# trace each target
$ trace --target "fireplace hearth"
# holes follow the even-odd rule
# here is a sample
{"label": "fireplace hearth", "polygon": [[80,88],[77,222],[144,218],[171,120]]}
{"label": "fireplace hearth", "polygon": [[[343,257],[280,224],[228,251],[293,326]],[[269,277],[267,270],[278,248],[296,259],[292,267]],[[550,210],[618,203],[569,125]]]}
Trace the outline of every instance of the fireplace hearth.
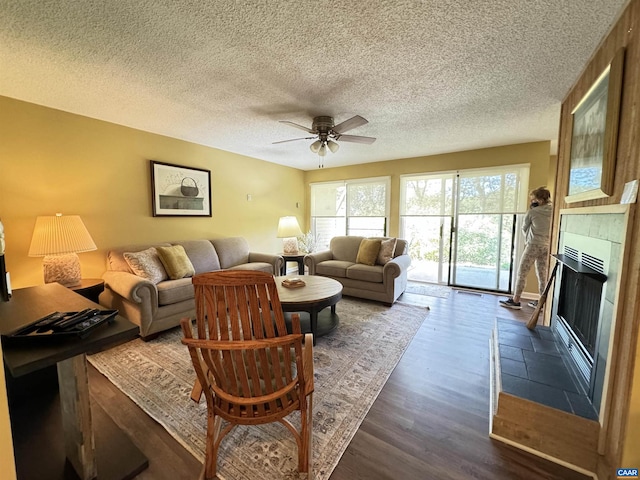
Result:
{"label": "fireplace hearth", "polygon": [[559,211],[558,242],[551,250],[558,253],[552,261],[559,262],[552,292],[549,296],[543,324],[531,330],[520,322],[498,317],[490,340],[491,376],[491,437],[566,465],[574,465],[578,471],[595,472],[595,459],[600,452],[602,435],[606,428],[612,400],[611,382],[616,374],[614,358],[618,332],[617,320],[622,313],[621,292],[623,261],[628,252],[627,244],[630,210],[627,204],[563,209]]}

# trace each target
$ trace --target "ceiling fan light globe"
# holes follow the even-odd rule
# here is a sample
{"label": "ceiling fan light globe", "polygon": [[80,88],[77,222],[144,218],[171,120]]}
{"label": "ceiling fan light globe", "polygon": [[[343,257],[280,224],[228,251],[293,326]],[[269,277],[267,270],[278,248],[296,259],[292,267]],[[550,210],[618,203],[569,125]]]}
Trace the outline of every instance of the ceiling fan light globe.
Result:
{"label": "ceiling fan light globe", "polygon": [[326,154],[327,149],[325,145],[323,143],[317,152],[319,156],[324,157]]}
{"label": "ceiling fan light globe", "polygon": [[339,144],[331,140],[330,139],[327,143],[327,146],[332,153],[336,153],[339,149]]}
{"label": "ceiling fan light globe", "polygon": [[318,153],[319,150],[322,145],[322,142],[319,140],[317,140],[310,145],[310,150],[314,153]]}

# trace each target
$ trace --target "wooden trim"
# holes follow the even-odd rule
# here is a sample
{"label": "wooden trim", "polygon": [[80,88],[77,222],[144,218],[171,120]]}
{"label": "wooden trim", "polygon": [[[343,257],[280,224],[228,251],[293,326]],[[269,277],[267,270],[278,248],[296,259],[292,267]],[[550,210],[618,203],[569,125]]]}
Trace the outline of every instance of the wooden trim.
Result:
{"label": "wooden trim", "polygon": [[597,464],[597,449],[600,426],[597,421],[590,420],[525,399],[514,396],[500,391],[498,399],[498,411],[493,420],[492,434],[508,439],[518,445],[532,449],[549,458],[560,459],[563,465],[573,465],[572,469],[580,469],[590,472],[594,472]]}
{"label": "wooden trim", "polygon": [[631,269],[622,267],[629,264],[632,246],[632,230],[629,226],[633,223],[635,209],[630,205],[619,205],[619,207],[626,207],[623,212],[625,216],[623,242],[621,246],[620,260],[618,269],[619,273],[614,300],[614,307],[608,349],[608,356],[603,383],[602,401],[599,415],[601,427],[598,444],[598,454],[605,455],[607,435],[610,427],[610,408],[612,404],[613,385],[615,373],[618,369],[618,346],[620,342],[624,309],[624,303],[621,299],[625,283],[625,276],[630,274]]}
{"label": "wooden trim", "polygon": [[587,476],[591,477],[596,480],[598,479],[597,475],[593,472],[591,472],[580,467],[564,461],[556,457],[546,454],[522,444],[518,443],[507,438],[496,434],[490,433],[490,438],[497,440],[514,447],[544,459],[563,466],[570,469]]}

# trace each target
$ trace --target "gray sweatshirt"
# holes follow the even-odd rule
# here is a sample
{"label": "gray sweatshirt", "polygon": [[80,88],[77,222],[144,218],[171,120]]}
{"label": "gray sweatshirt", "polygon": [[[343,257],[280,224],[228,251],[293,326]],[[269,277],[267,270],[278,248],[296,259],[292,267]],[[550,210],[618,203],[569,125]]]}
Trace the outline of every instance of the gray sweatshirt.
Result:
{"label": "gray sweatshirt", "polygon": [[551,202],[547,204],[530,208],[524,218],[522,229],[526,239],[526,244],[539,245],[548,245],[550,240],[550,228],[553,209]]}

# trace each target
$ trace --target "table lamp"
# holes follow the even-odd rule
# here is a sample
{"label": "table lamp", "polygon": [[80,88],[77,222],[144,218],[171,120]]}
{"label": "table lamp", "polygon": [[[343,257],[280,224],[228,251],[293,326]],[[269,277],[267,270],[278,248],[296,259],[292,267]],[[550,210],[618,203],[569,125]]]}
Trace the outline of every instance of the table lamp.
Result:
{"label": "table lamp", "polygon": [[96,250],[96,246],[80,217],[76,215],[70,215],[64,216],[58,213],[54,216],[41,216],[37,217],[28,256],[43,256],[44,283],[57,282],[67,287],[79,285],[81,281],[81,268],[77,253]]}
{"label": "table lamp", "polygon": [[283,238],[283,250],[285,254],[298,254],[298,247],[297,236],[302,235],[302,232],[295,216],[286,216],[279,219],[277,238]]}

